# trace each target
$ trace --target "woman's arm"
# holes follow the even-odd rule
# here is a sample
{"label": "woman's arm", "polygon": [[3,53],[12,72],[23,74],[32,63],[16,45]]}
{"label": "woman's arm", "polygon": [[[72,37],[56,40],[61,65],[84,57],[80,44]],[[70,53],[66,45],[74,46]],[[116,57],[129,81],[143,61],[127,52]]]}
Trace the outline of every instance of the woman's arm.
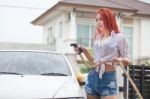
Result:
{"label": "woman's arm", "polygon": [[87,58],[90,65],[93,66],[94,64],[93,60],[94,60],[90,53],[89,53],[87,49],[81,46],[77,47],[79,48],[74,48],[74,50],[78,53],[79,53],[79,49],[81,49],[83,53],[86,57]]}
{"label": "woman's arm", "polygon": [[84,54],[88,60],[91,66],[92,65],[93,67],[94,63],[93,60],[94,60],[90,53],[89,53],[87,49],[84,48],[83,51]]}
{"label": "woman's arm", "polygon": [[121,58],[116,58],[115,57],[114,62],[123,62],[124,66],[129,66],[130,64],[130,59],[129,58],[125,58],[119,57]]}
{"label": "woman's arm", "polygon": [[123,63],[125,66],[129,66],[131,61],[129,50],[128,44],[126,39],[124,35],[121,37],[121,39],[118,44],[120,55],[120,57],[114,59],[114,61],[123,62]]}

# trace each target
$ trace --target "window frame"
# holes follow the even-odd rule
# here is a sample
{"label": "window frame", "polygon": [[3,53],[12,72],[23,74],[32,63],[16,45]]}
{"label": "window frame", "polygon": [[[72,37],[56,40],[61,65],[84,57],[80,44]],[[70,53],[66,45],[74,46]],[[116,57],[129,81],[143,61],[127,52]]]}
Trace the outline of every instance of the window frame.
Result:
{"label": "window frame", "polygon": [[55,39],[54,35],[53,31],[54,33],[54,28],[52,26],[48,28],[47,31],[47,43],[50,44],[55,44]]}
{"label": "window frame", "polygon": [[[131,55],[131,58],[133,56],[133,40],[134,38],[133,37],[134,37],[134,26],[129,24],[123,24],[121,28],[122,29],[122,33],[124,33],[125,37],[127,38],[127,40],[131,38],[131,46],[129,46],[130,54]],[[127,28],[132,28],[132,33],[130,38],[129,37],[127,37],[127,35],[125,35],[124,29],[126,26]],[[129,41],[128,41],[129,42]],[[129,44],[128,45],[129,45]],[[131,48],[130,48],[131,47]]]}
{"label": "window frame", "polygon": [[[79,23],[77,23],[77,27],[78,27],[78,25],[86,25],[89,26],[89,34],[88,37],[89,37],[89,40],[88,40],[88,46],[85,47],[90,48],[92,47],[92,43],[91,43],[92,42],[92,38],[94,38],[92,37],[92,26],[95,26],[96,29],[96,23],[91,23],[91,22],[79,22]],[[77,32],[78,32],[78,28],[77,28]],[[78,36],[77,36],[77,39],[78,39]],[[79,34],[77,33],[77,34]]]}

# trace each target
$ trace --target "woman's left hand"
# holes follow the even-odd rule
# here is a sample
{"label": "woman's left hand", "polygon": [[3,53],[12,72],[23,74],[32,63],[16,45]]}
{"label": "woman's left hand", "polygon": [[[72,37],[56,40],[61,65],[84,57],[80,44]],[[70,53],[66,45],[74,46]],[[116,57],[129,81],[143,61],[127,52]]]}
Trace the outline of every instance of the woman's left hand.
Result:
{"label": "woman's left hand", "polygon": [[113,61],[116,62],[123,62],[124,59],[122,58],[114,58]]}
{"label": "woman's left hand", "polygon": [[124,58],[118,57],[120,58],[114,58],[113,61],[114,64],[119,64],[117,63],[121,62],[125,65],[129,65],[130,64],[130,60],[128,58]]}

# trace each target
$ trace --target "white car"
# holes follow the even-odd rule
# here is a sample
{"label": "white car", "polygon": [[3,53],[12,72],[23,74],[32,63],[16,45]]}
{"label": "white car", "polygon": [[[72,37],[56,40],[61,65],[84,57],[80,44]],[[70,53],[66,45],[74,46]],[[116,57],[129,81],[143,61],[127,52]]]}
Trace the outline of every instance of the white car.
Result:
{"label": "white car", "polygon": [[84,96],[80,86],[72,69],[67,59],[64,54],[44,51],[0,51],[0,99],[31,99],[35,98],[46,99],[84,99]]}

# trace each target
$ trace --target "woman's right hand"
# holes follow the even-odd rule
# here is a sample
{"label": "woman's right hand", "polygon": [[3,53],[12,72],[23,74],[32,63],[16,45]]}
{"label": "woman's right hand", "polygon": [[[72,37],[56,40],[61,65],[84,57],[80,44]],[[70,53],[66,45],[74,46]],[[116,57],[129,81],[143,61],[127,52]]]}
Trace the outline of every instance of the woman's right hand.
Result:
{"label": "woman's right hand", "polygon": [[79,48],[75,47],[74,46],[74,51],[77,53],[79,53]]}
{"label": "woman's right hand", "polygon": [[79,45],[78,47],[74,47],[74,49],[76,53],[80,54],[86,50],[86,48],[84,48],[84,47]]}

